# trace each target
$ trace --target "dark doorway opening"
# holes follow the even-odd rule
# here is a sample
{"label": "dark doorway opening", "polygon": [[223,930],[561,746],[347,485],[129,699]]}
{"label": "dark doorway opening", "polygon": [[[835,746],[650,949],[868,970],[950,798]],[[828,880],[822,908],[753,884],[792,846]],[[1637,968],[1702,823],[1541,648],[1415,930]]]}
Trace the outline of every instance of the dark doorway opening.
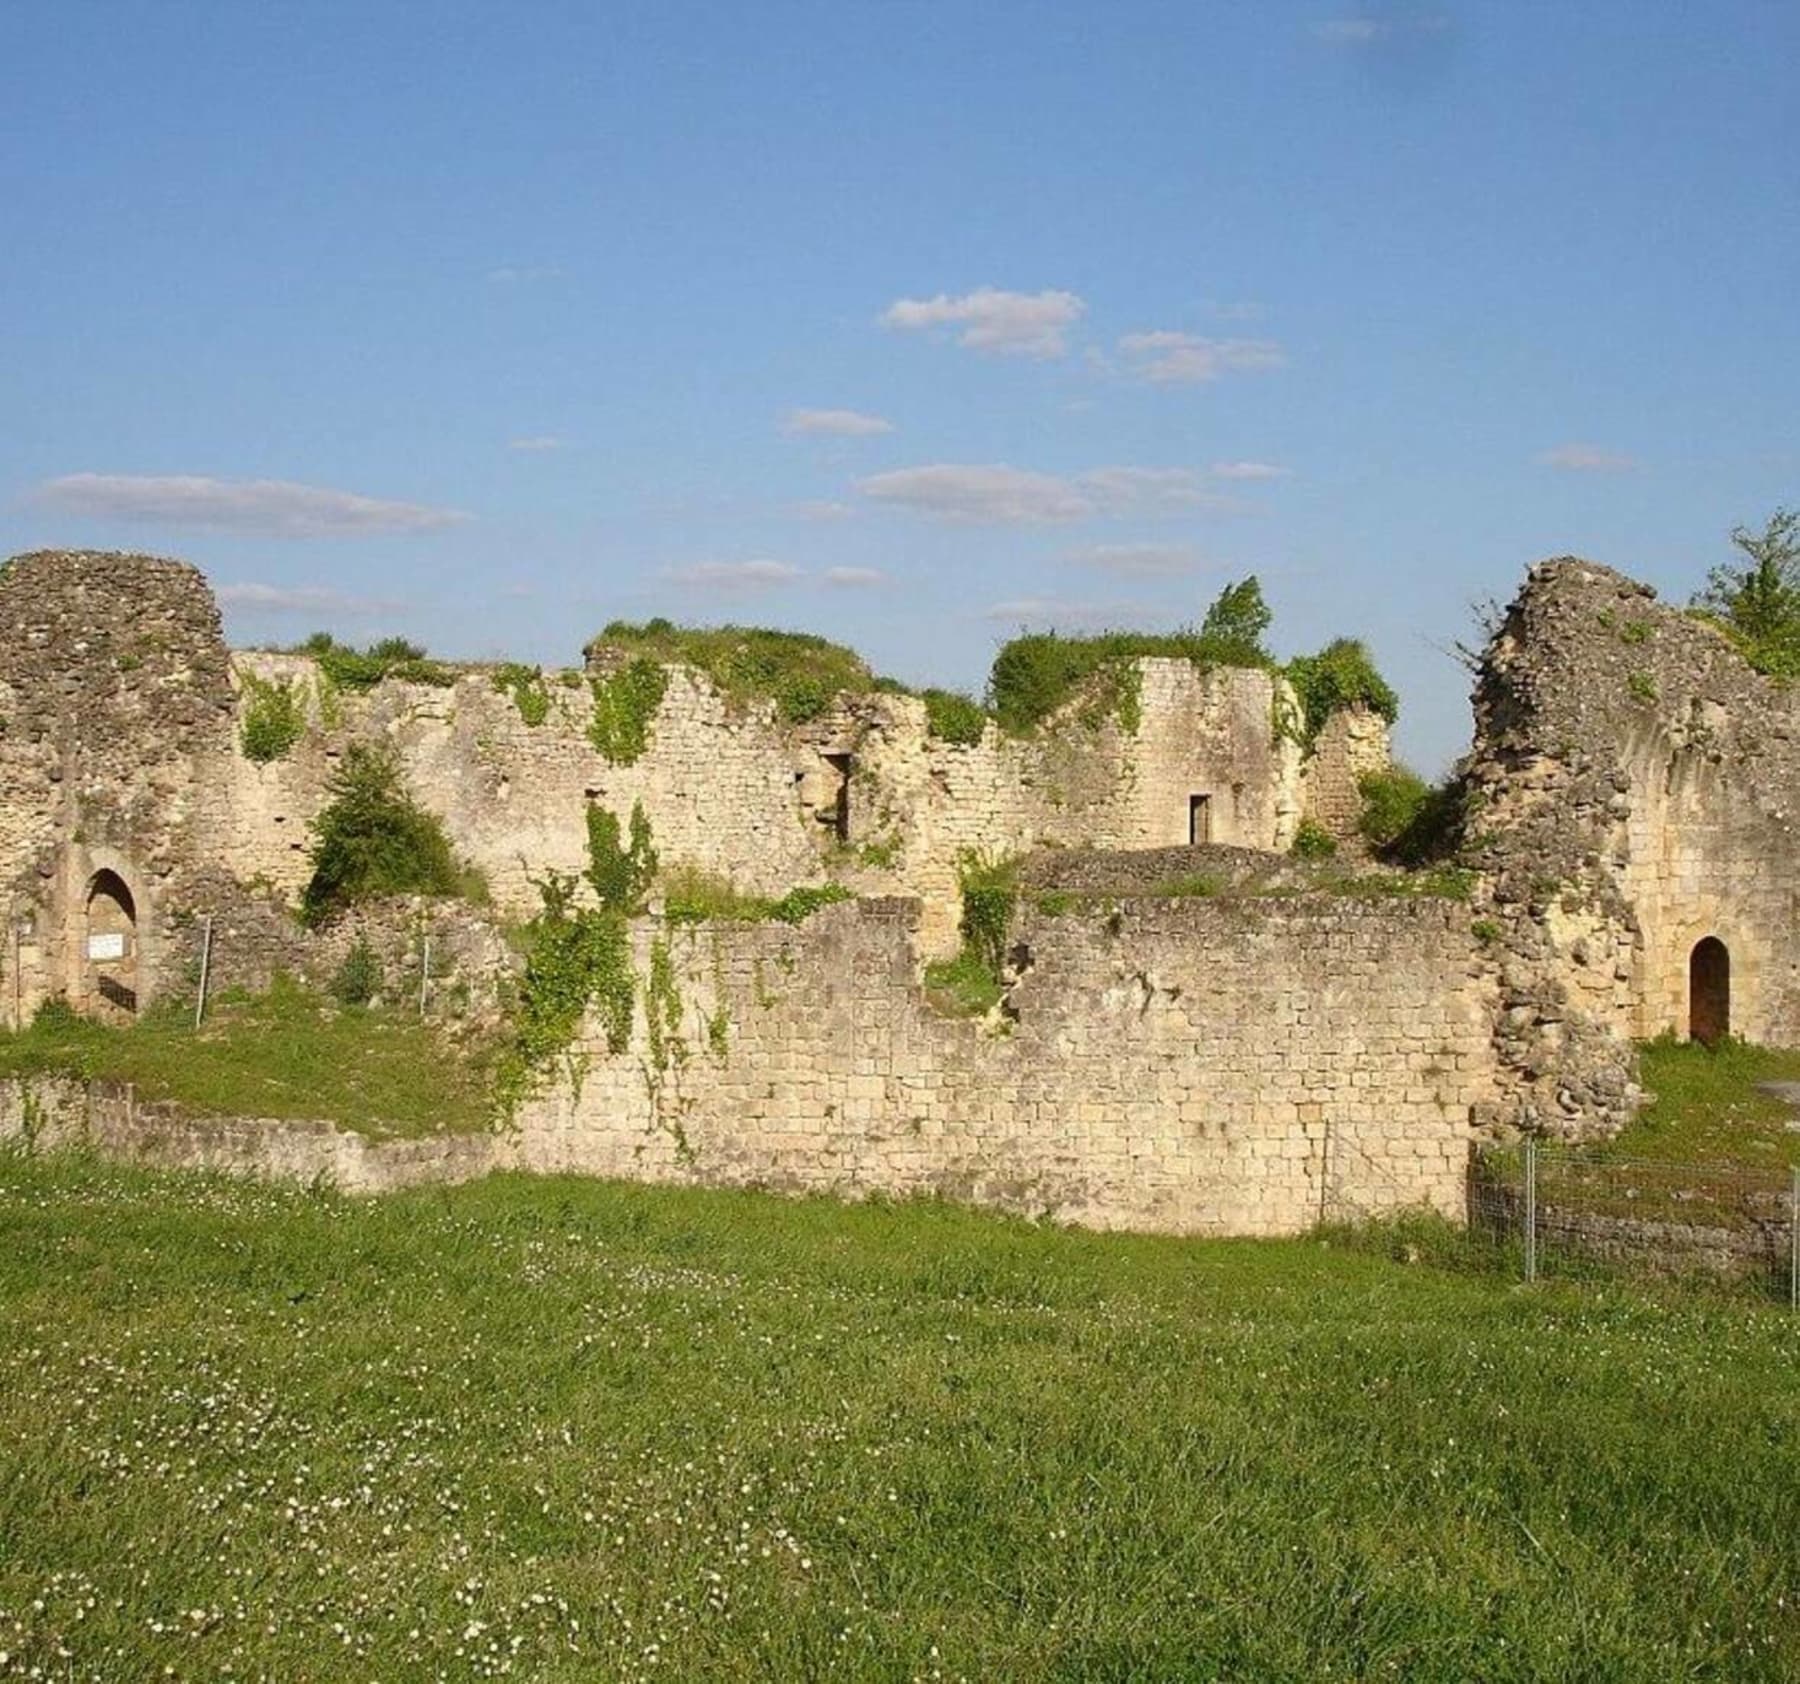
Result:
{"label": "dark doorway opening", "polygon": [[1708,1046],[1718,1046],[1731,1033],[1730,998],[1730,956],[1725,944],[1716,937],[1708,936],[1696,944],[1689,958],[1689,1037]]}
{"label": "dark doorway opening", "polygon": [[837,841],[848,843],[850,839],[850,791],[855,757],[845,754],[825,754],[824,759],[833,767],[838,777],[838,785],[830,822]]}
{"label": "dark doorway opening", "polygon": [[1198,845],[1209,843],[1213,840],[1212,812],[1212,800],[1210,794],[1192,794],[1189,799],[1189,845]]}
{"label": "dark doorway opening", "polygon": [[138,966],[135,900],[125,882],[113,871],[101,870],[89,882],[85,909],[84,960],[93,995],[120,1014],[135,1014],[138,1001]]}

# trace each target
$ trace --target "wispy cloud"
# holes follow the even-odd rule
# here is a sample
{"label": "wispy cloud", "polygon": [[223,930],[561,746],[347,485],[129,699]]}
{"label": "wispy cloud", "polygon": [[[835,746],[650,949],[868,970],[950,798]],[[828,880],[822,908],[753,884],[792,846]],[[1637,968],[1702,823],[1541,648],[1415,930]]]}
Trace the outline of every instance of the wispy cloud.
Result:
{"label": "wispy cloud", "polygon": [[536,453],[554,452],[567,448],[567,441],[559,436],[549,435],[539,435],[516,438],[508,442],[508,449],[515,452]]}
{"label": "wispy cloud", "polygon": [[1118,340],[1118,351],[1125,360],[1126,374],[1152,384],[1188,384],[1210,382],[1229,372],[1256,371],[1284,367],[1287,359],[1280,345],[1272,341],[1231,338],[1214,339],[1172,329],[1125,334]]}
{"label": "wispy cloud", "polygon": [[790,512],[796,517],[806,521],[819,523],[840,521],[852,518],[857,510],[849,503],[832,500],[806,500],[791,506]]}
{"label": "wispy cloud", "polygon": [[258,582],[240,582],[219,585],[215,593],[220,605],[258,612],[280,614],[296,613],[361,615],[394,612],[404,605],[399,599],[358,597],[333,588],[321,586],[280,587]]}
{"label": "wispy cloud", "polygon": [[1048,290],[1030,294],[984,287],[958,297],[942,294],[928,299],[903,298],[893,303],[880,319],[886,327],[905,330],[922,330],[942,327],[958,329],[957,342],[964,347],[985,353],[1046,359],[1063,357],[1068,351],[1068,332],[1086,310],[1085,300],[1068,291]]}
{"label": "wispy cloud", "polygon": [[1206,488],[1196,470],[1184,468],[1158,468],[1134,466],[1110,466],[1090,470],[1077,476],[1075,483],[1099,511],[1114,515],[1143,515],[1201,509],[1230,510],[1240,506],[1234,501]]}
{"label": "wispy cloud", "polygon": [[794,409],[782,418],[781,431],[791,435],[817,435],[849,438],[875,436],[894,432],[893,424],[883,417],[847,409]]}
{"label": "wispy cloud", "polygon": [[1282,466],[1256,461],[1235,461],[1231,462],[1218,462],[1211,465],[1209,472],[1213,479],[1238,482],[1259,482],[1288,477],[1292,470]]}
{"label": "wispy cloud", "polygon": [[1068,560],[1122,577],[1141,578],[1160,578],[1184,576],[1199,571],[1204,564],[1204,558],[1194,546],[1182,544],[1133,543],[1092,545],[1069,552]]}
{"label": "wispy cloud", "polygon": [[823,579],[828,586],[840,588],[865,588],[885,584],[889,575],[878,569],[860,566],[834,566],[824,570]]}
{"label": "wispy cloud", "polygon": [[993,603],[980,611],[983,619],[1032,628],[1112,626],[1137,624],[1154,617],[1154,611],[1139,603],[1079,601],[1047,596],[1027,596]]}
{"label": "wispy cloud", "polygon": [[739,562],[700,562],[666,570],[663,577],[670,582],[734,593],[752,594],[782,587],[803,578],[802,569],[788,563],[771,559],[755,559]]}
{"label": "wispy cloud", "polygon": [[489,270],[487,277],[490,283],[501,285],[517,285],[548,281],[562,278],[566,272],[561,266],[552,264],[505,265]]}
{"label": "wispy cloud", "polygon": [[886,472],[858,481],[858,491],[874,501],[945,521],[986,524],[1046,524],[1079,520],[1094,513],[1093,501],[1065,479],[999,464],[987,465],[938,464]]}
{"label": "wispy cloud", "polygon": [[1369,47],[1401,37],[1442,35],[1451,28],[1450,20],[1444,13],[1423,10],[1411,12],[1396,12],[1379,15],[1362,14],[1318,21],[1310,27],[1315,38],[1329,45],[1350,50]]}
{"label": "wispy cloud", "polygon": [[1577,472],[1620,472],[1629,471],[1639,466],[1635,459],[1623,453],[1586,443],[1568,443],[1540,454],[1537,458],[1538,464],[1559,470]]}
{"label": "wispy cloud", "polygon": [[1071,476],[1050,475],[1002,464],[936,464],[887,472],[862,479],[856,486],[863,496],[887,506],[902,508],[935,519],[958,523],[1019,525],[1068,523],[1096,517],[1150,516],[1203,509],[1230,510],[1238,505],[1208,489],[1195,469],[1106,465]]}
{"label": "wispy cloud", "polygon": [[84,473],[55,478],[37,489],[34,500],[45,506],[93,519],[214,530],[281,538],[352,538],[376,534],[415,533],[439,530],[470,518],[462,512],[369,497],[346,491],[273,480],[230,481],[196,476],[129,476]]}

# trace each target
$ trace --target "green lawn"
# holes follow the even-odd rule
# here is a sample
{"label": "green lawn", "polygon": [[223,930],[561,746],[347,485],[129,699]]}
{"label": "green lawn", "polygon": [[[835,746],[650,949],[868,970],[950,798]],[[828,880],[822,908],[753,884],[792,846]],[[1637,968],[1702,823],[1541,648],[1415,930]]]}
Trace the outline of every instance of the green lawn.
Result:
{"label": "green lawn", "polygon": [[64,1012],[47,1012],[23,1032],[0,1031],[0,1076],[47,1071],[135,1083],[140,1098],[174,1100],[196,1115],[328,1119],[378,1138],[481,1129],[491,1119],[486,1046],[458,1043],[404,1010],[341,1007],[282,978],[265,995],[220,998],[196,1032],[188,1005],[153,1010],[127,1027],[108,1026]]}
{"label": "green lawn", "polygon": [[361,1203],[290,1189],[0,1155],[0,1679],[605,1680],[1791,1679],[1800,1674],[1800,1316],[1725,1299],[1518,1286],[1320,1242],[1191,1242],[1071,1233],[928,1204],[869,1206],[515,1177]]}
{"label": "green lawn", "polygon": [[1641,1081],[1655,1098],[1631,1125],[1605,1146],[1611,1156],[1694,1163],[1731,1163],[1752,1171],[1766,1171],[1771,1184],[1786,1185],[1792,1165],[1800,1164],[1800,1136],[1784,1126],[1797,1118],[1793,1105],[1759,1090],[1757,1083],[1768,1081],[1800,1082],[1800,1050],[1767,1048],[1732,1040],[1715,1049],[1667,1037],[1640,1045]]}

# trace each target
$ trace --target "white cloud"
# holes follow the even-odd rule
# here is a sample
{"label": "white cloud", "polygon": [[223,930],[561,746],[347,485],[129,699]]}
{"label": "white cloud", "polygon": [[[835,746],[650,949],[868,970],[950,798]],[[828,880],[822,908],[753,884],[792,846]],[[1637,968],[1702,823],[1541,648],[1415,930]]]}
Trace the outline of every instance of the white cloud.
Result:
{"label": "white cloud", "polygon": [[1629,455],[1586,443],[1569,443],[1540,454],[1537,459],[1538,464],[1565,471],[1584,472],[1619,472],[1632,470],[1639,464]]}
{"label": "white cloud", "polygon": [[1361,15],[1320,21],[1313,25],[1311,31],[1316,38],[1328,44],[1354,50],[1403,37],[1443,35],[1451,29],[1451,19],[1443,13],[1422,10],[1410,13],[1392,12],[1382,16]]}
{"label": "white cloud", "polygon": [[945,521],[988,524],[1044,524],[1079,520],[1094,513],[1094,502],[1067,480],[1004,465],[964,465],[940,464],[880,473],[857,482],[859,492],[873,500]]}
{"label": "white cloud", "polygon": [[961,523],[1026,525],[1067,523],[1097,517],[1151,516],[1202,509],[1229,510],[1238,505],[1206,487],[1195,469],[1105,466],[1064,478],[1000,464],[975,465],[939,464],[888,472],[861,479],[856,487],[866,498],[940,520]]}
{"label": "white cloud", "polygon": [[567,441],[560,437],[552,435],[539,435],[511,439],[508,445],[509,450],[519,452],[538,453],[559,451],[567,447]]}
{"label": "white cloud", "polygon": [[1198,473],[1191,469],[1116,466],[1093,469],[1077,476],[1076,483],[1101,511],[1115,515],[1146,514],[1203,508],[1223,510],[1238,506],[1231,500],[1205,488]]}
{"label": "white cloud", "polygon": [[1222,480],[1242,482],[1267,481],[1290,476],[1291,470],[1278,465],[1254,461],[1216,462],[1208,469],[1211,477]]}
{"label": "white cloud", "polygon": [[258,582],[240,582],[218,586],[215,594],[221,605],[268,613],[366,614],[392,612],[403,605],[396,599],[377,599],[357,597],[329,587],[316,586],[280,587]]}
{"label": "white cloud", "polygon": [[672,582],[733,592],[750,593],[777,588],[801,579],[803,570],[788,563],[770,559],[755,559],[741,562],[703,562],[667,570],[663,577]]}
{"label": "white cloud", "polygon": [[834,587],[859,588],[876,586],[887,583],[888,575],[878,569],[859,566],[834,566],[826,569],[823,577],[826,584]]}
{"label": "white cloud", "polygon": [[829,522],[852,518],[856,512],[852,505],[840,501],[826,500],[809,500],[793,505],[791,512],[799,519],[814,522]]}
{"label": "white cloud", "polygon": [[1085,300],[1070,292],[1049,290],[1028,294],[984,287],[956,298],[942,293],[930,299],[899,299],[880,318],[890,328],[913,330],[946,327],[960,328],[956,341],[966,348],[994,354],[1057,358],[1068,353],[1067,332],[1086,310]]}
{"label": "white cloud", "polygon": [[1030,596],[1005,600],[990,605],[981,611],[982,619],[1035,628],[1075,626],[1084,627],[1111,626],[1141,623],[1154,616],[1154,611],[1139,603],[1075,601],[1053,597]]}
{"label": "white cloud", "polygon": [[851,438],[881,435],[894,431],[893,424],[884,418],[848,409],[797,409],[789,412],[782,420],[781,431],[793,435],[819,435]]}
{"label": "white cloud", "polygon": [[1154,384],[1182,384],[1210,382],[1226,373],[1264,370],[1286,366],[1286,357],[1280,345],[1270,340],[1213,339],[1171,329],[1127,334],[1118,340],[1118,350],[1127,360],[1127,372],[1133,377]]}
{"label": "white cloud", "polygon": [[1070,560],[1124,577],[1150,578],[1182,576],[1196,572],[1204,565],[1204,558],[1194,546],[1179,544],[1133,543],[1092,545],[1069,553]]}
{"label": "white cloud", "polygon": [[380,500],[345,491],[272,480],[229,481],[195,476],[146,477],[83,473],[53,479],[38,489],[35,500],[50,507],[101,520],[224,530],[245,534],[284,538],[357,537],[380,533],[414,533],[441,529],[470,518],[461,512],[400,502]]}
{"label": "white cloud", "polygon": [[1323,20],[1313,25],[1312,32],[1316,38],[1334,45],[1353,46],[1365,45],[1391,33],[1393,26],[1390,22],[1365,17]]}

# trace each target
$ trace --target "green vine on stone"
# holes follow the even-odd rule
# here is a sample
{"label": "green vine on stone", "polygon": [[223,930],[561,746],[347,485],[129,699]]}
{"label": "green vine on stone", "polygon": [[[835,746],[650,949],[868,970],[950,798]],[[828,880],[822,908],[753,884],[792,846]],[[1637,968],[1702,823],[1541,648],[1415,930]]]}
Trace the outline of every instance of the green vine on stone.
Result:
{"label": "green vine on stone", "polygon": [[517,663],[506,663],[493,673],[493,684],[496,691],[511,696],[524,724],[533,727],[541,726],[549,718],[550,696],[547,680],[540,668]]}
{"label": "green vine on stone", "polygon": [[666,669],[657,661],[642,656],[634,657],[609,676],[595,675],[589,679],[593,702],[587,737],[595,748],[613,765],[632,765],[643,756],[649,744],[652,724],[666,694],[668,679]]}
{"label": "green vine on stone", "polygon": [[266,764],[284,757],[300,739],[306,728],[305,708],[295,684],[287,679],[266,679],[244,667],[238,671],[247,698],[239,742],[244,755],[255,764]]}

